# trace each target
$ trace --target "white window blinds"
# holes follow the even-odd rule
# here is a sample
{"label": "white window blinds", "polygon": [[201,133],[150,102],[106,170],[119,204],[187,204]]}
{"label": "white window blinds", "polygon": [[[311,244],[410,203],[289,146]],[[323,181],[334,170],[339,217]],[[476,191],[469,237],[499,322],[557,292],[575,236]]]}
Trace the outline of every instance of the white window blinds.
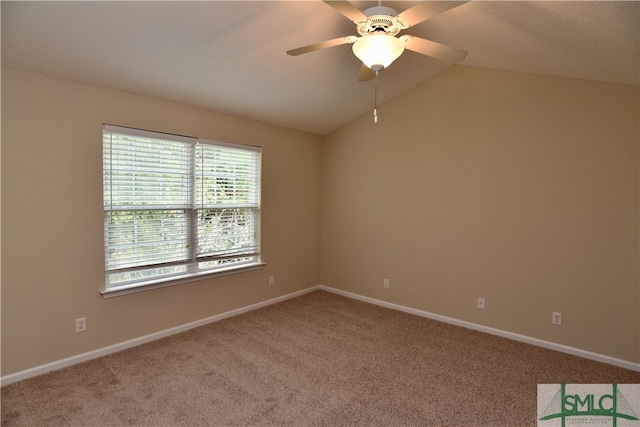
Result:
{"label": "white window blinds", "polygon": [[260,237],[261,148],[200,140],[193,138],[105,125],[103,132],[103,163],[105,227],[105,264],[107,288],[178,276],[191,275],[259,262]]}
{"label": "white window blinds", "polygon": [[195,199],[195,207],[198,211],[198,243],[196,256],[197,260],[212,260],[256,256],[259,251],[259,241],[255,238],[259,233],[260,178],[261,174],[260,156],[254,151],[226,146],[215,145],[209,142],[199,144],[196,148]]}

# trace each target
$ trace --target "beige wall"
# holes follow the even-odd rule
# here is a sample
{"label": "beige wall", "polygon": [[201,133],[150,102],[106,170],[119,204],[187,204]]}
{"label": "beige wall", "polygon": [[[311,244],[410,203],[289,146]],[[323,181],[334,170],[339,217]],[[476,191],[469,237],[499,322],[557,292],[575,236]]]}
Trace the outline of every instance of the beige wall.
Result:
{"label": "beige wall", "polygon": [[[2,80],[2,376],[169,328],[319,284],[320,262],[321,137],[146,97],[3,67]],[[113,124],[263,146],[263,258],[267,264],[264,269],[104,300],[99,293],[104,283],[103,244],[101,126],[104,122]],[[75,318],[87,316],[87,333],[75,334]],[[276,286],[268,287],[268,275],[276,275]]]}
{"label": "beige wall", "polygon": [[[323,164],[322,284],[351,292],[633,362],[640,363],[639,216],[639,89],[635,87],[457,66],[449,69],[379,108],[379,124],[373,125],[370,113],[325,137]],[[552,311],[563,312],[563,326],[551,325]],[[486,310],[475,309],[478,296],[486,297]],[[383,289],[383,278],[390,279],[390,289]]]}
{"label": "beige wall", "polygon": [[[380,122],[374,126],[369,113],[323,139],[317,136],[141,96],[2,67],[2,376],[320,284],[633,362],[640,363],[639,207],[638,88],[455,66],[379,108]],[[263,250],[266,268],[107,300],[98,295],[103,283],[101,184],[101,126],[102,122],[263,146]],[[87,316],[88,333],[74,333],[74,318]],[[551,311],[562,311],[565,323],[559,328],[550,324]],[[488,299],[484,312],[474,308],[478,295]],[[276,287],[266,285],[270,274],[276,275]],[[383,278],[391,279],[391,288],[382,289]]]}

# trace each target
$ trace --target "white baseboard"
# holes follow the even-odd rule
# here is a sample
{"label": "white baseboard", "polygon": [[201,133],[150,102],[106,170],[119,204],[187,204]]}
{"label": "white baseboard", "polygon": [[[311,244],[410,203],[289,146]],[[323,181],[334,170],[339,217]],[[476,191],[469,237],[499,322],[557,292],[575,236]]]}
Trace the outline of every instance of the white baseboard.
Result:
{"label": "white baseboard", "polygon": [[439,321],[490,334],[541,347],[612,365],[640,372],[640,363],[636,363],[575,348],[514,333],[444,316],[384,301],[329,287],[320,284],[319,289],[350,298],[392,309]]}
{"label": "white baseboard", "polygon": [[233,310],[203,319],[140,337],[120,343],[63,359],[15,373],[0,377],[0,386],[6,385],[107,355],[202,326],[290,299],[318,290],[322,290],[365,302],[435,320],[490,334],[589,359],[640,372],[640,364],[550,342],[534,338],[440,315],[368,297],[322,285],[319,285],[279,297]]}
{"label": "white baseboard", "polygon": [[258,303],[243,307],[196,321],[140,337],[120,343],[70,357],[15,373],[0,377],[0,386],[6,385],[43,374],[52,371],[57,370],[80,363],[140,345],[208,324],[274,304],[309,293],[320,289],[319,285],[306,289]]}

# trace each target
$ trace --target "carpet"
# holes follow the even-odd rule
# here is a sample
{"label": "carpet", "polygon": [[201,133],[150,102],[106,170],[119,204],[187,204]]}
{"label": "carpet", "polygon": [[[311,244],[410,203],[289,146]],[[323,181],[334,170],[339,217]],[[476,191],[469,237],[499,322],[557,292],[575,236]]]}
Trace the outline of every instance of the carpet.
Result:
{"label": "carpet", "polygon": [[536,426],[537,383],[640,383],[640,373],[354,300],[327,292],[318,291],[81,364],[2,387],[2,426],[407,426]]}

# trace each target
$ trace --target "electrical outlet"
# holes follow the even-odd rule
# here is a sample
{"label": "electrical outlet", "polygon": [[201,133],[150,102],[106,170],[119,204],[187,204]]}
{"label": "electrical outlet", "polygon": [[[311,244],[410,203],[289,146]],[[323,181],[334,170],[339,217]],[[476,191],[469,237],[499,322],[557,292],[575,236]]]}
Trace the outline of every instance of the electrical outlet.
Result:
{"label": "electrical outlet", "polygon": [[383,283],[383,287],[387,289],[390,287],[390,283],[389,279],[384,279]]}
{"label": "electrical outlet", "polygon": [[552,324],[557,325],[561,325],[562,323],[562,313],[554,312],[552,314]]}
{"label": "electrical outlet", "polygon": [[270,276],[269,277],[269,286],[271,286],[275,285],[275,277],[276,276],[272,275]]}
{"label": "electrical outlet", "polygon": [[479,297],[478,296],[477,304],[477,308],[480,309],[485,309],[485,298]]}
{"label": "electrical outlet", "polygon": [[78,333],[82,332],[86,332],[87,330],[86,318],[82,317],[84,318],[80,318],[76,319],[76,332]]}

